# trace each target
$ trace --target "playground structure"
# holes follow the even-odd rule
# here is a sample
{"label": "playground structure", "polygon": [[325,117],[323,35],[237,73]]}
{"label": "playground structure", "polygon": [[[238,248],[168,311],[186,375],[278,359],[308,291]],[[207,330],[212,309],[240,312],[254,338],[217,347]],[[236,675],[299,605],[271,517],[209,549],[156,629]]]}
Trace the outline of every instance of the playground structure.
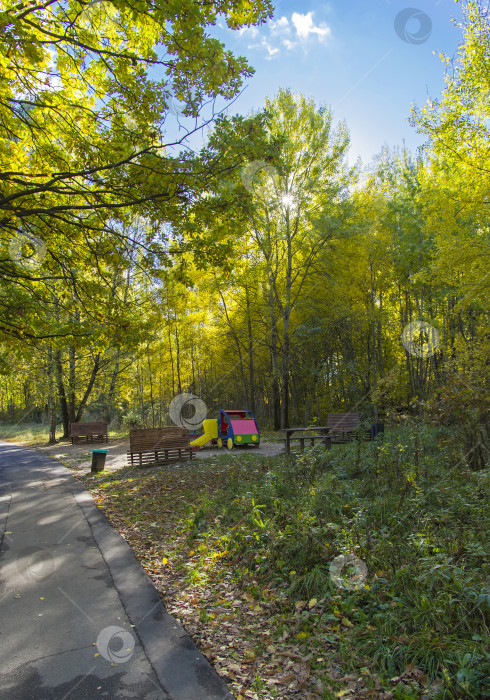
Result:
{"label": "playground structure", "polygon": [[221,448],[226,444],[227,448],[231,450],[235,446],[240,446],[249,444],[259,446],[260,442],[260,432],[255,418],[251,412],[247,409],[239,410],[226,410],[220,409],[218,419],[207,419],[203,421],[203,428],[204,434],[189,443],[193,447],[200,448],[209,443],[214,444]]}

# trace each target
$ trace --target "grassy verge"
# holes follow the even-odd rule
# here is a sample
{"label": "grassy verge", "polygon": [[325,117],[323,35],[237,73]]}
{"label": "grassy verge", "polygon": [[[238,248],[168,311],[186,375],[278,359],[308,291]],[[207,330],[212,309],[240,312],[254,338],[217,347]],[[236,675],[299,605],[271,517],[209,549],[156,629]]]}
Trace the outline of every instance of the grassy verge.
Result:
{"label": "grassy verge", "polygon": [[[47,425],[38,423],[30,423],[28,424],[0,424],[0,440],[22,444],[26,446],[43,446],[47,445],[49,438],[49,428]],[[129,435],[128,431],[118,430],[120,431],[109,431],[109,440],[120,440],[129,439]],[[62,425],[57,425],[57,439],[60,439],[62,432]]]}
{"label": "grassy verge", "polygon": [[82,477],[101,508],[125,536],[163,596],[167,607],[185,626],[238,698],[460,698],[486,698],[490,673],[487,626],[490,592],[488,587],[489,473],[464,471],[453,440],[444,431],[411,427],[394,432],[385,442],[335,446],[329,454],[317,448],[297,458],[221,457],[183,466],[142,471],[125,469],[113,474]]}
{"label": "grassy verge", "polygon": [[31,423],[27,424],[0,424],[0,440],[11,442],[17,442],[26,446],[37,446],[47,444],[49,435],[49,428],[45,425],[37,423]]}

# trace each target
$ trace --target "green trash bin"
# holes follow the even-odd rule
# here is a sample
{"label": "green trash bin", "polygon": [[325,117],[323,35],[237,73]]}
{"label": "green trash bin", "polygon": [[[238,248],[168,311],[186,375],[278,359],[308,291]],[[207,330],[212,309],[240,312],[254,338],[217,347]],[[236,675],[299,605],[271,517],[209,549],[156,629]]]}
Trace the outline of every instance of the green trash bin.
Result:
{"label": "green trash bin", "polygon": [[99,449],[92,451],[92,459],[91,472],[98,472],[103,470],[105,465],[105,461],[108,450]]}

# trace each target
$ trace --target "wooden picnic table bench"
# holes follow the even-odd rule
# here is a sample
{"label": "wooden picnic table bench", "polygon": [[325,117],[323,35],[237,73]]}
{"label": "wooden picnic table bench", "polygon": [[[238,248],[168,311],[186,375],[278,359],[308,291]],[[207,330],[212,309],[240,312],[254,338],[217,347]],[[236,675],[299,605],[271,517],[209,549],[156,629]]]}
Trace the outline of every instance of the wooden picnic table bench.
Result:
{"label": "wooden picnic table bench", "polygon": [[351,441],[355,438],[360,439],[372,440],[378,436],[384,434],[384,423],[372,423],[369,428],[364,429],[362,426],[360,413],[328,413],[327,427],[329,428],[329,434],[332,438],[332,444],[337,444]]}
{"label": "wooden picnic table bench", "polygon": [[[332,444],[341,444],[349,442],[353,440],[354,436],[370,440],[374,439],[379,434],[384,433],[384,423],[376,423],[371,425],[370,429],[365,430],[361,430],[361,413],[328,413],[327,425],[322,427],[315,426],[311,427],[301,427],[282,429],[286,434],[286,454],[290,454],[291,444],[292,441],[298,441],[302,452],[306,442],[310,441],[312,446],[318,441],[322,441],[327,449],[330,449]],[[316,431],[317,434],[310,434],[310,431]],[[293,435],[296,433],[302,433],[299,435]]]}
{"label": "wooden picnic table bench", "polygon": [[360,428],[361,420],[361,413],[329,413],[328,415],[327,424],[333,443],[337,444],[352,441],[355,432]]}
{"label": "wooden picnic table bench", "polygon": [[177,426],[165,428],[135,429],[130,431],[130,449],[127,453],[129,466],[152,466],[158,464],[163,464],[182,459],[193,459],[196,450],[189,445],[189,430]]}
{"label": "wooden picnic table bench", "polygon": [[[300,427],[283,429],[286,435],[285,453],[290,455],[291,441],[299,441],[301,451],[304,451],[305,445],[305,441],[309,441],[313,447],[316,441],[322,441],[326,449],[331,449],[331,439],[328,433],[328,427],[322,427],[315,426],[311,427]],[[305,435],[304,433],[308,433],[315,430],[316,434],[309,434]],[[300,432],[304,434],[297,436],[293,435],[297,432]]]}
{"label": "wooden picnic table bench", "polygon": [[87,422],[85,423],[75,422],[70,424],[70,430],[69,434],[72,444],[85,441],[86,442],[108,442],[108,435],[107,422]]}

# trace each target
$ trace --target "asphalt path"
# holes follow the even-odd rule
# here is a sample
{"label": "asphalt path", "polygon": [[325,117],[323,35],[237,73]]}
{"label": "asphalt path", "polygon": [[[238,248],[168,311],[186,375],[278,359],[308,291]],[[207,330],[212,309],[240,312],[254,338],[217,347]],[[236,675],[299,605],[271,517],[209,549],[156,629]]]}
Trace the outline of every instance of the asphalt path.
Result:
{"label": "asphalt path", "polygon": [[54,460],[37,452],[8,443],[0,443],[0,697],[12,700],[92,700],[98,698],[122,698],[130,700],[233,700],[224,683],[173,617],[167,613],[156,590],[124,540],[95,505],[90,494],[74,479],[70,471]]}

